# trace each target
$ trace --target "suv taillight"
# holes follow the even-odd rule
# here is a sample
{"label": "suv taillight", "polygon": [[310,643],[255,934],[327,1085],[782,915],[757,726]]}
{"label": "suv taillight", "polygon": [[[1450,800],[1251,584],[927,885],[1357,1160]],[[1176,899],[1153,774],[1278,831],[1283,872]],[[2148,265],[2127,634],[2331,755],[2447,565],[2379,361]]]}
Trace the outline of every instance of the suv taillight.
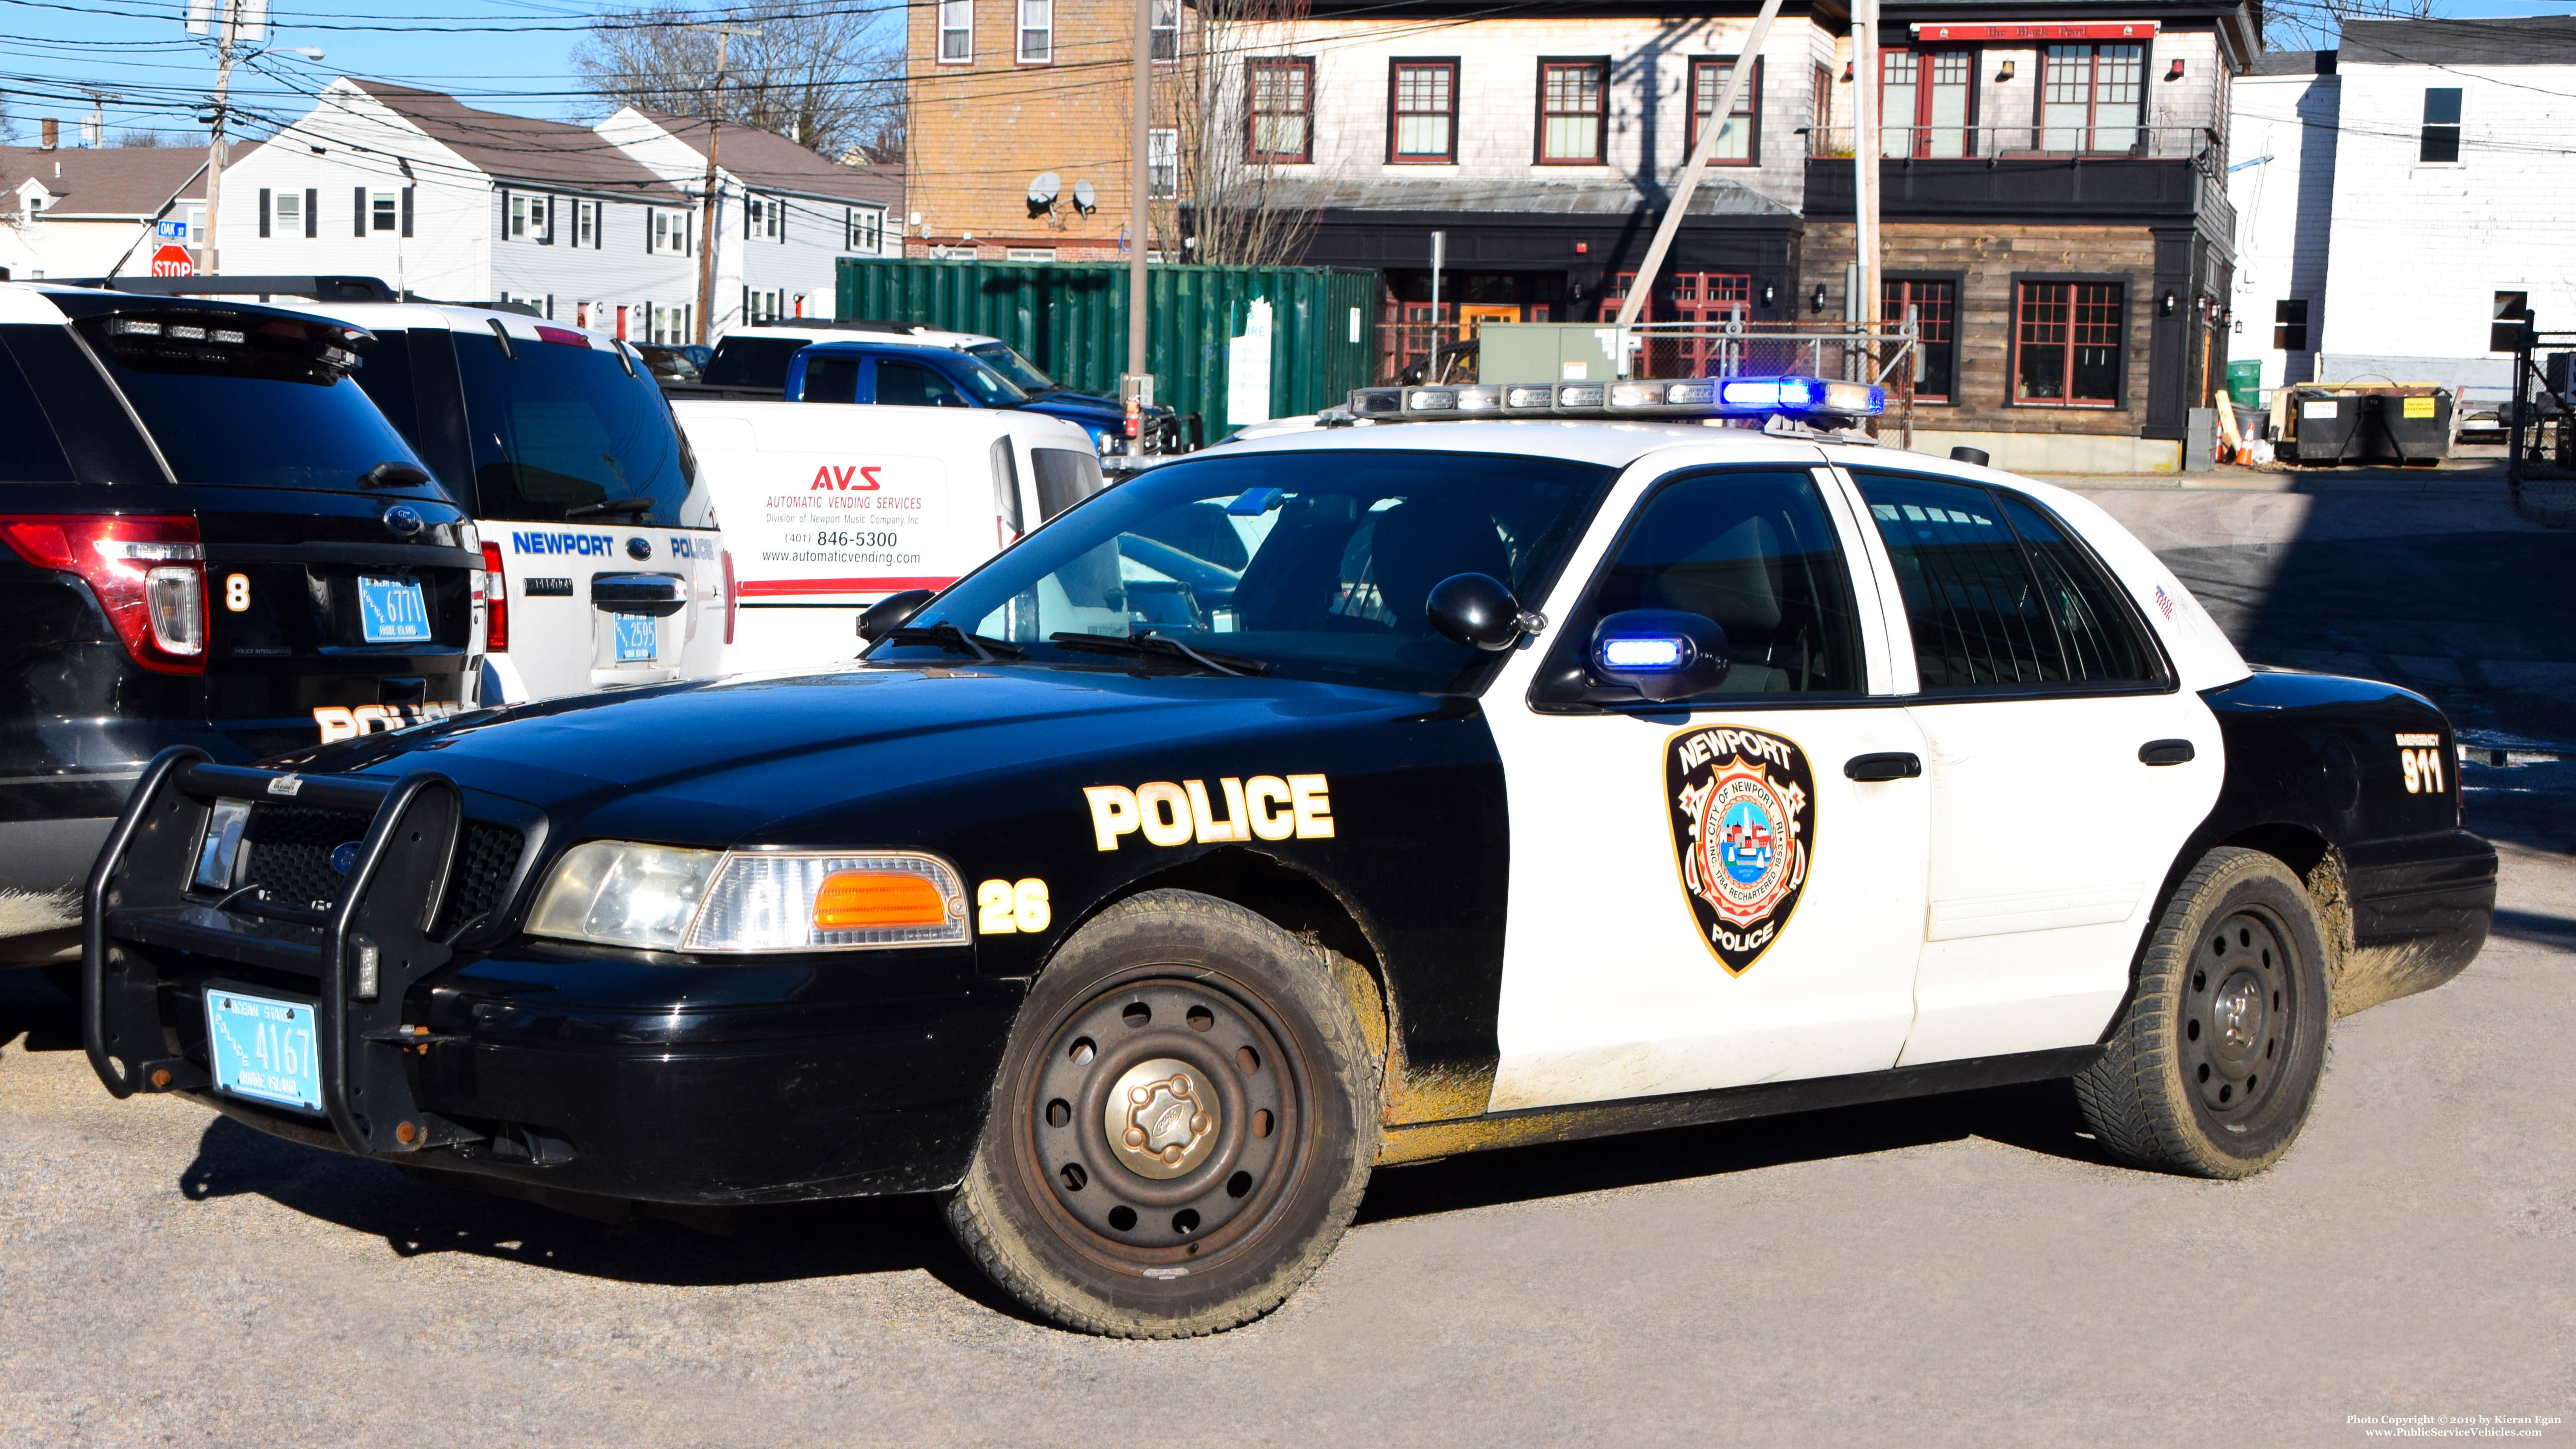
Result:
{"label": "suv taillight", "polygon": [[509,645],[509,619],[504,568],[498,543],[484,542],[481,546],[484,570],[485,620],[485,649],[487,653],[507,652]]}
{"label": "suv taillight", "polygon": [[730,646],[735,640],[738,605],[738,592],[733,561],[729,550],[722,550],[721,557],[725,605],[724,642]]}
{"label": "suv taillight", "polygon": [[202,674],[209,628],[202,545],[195,519],[182,516],[0,515],[0,540],[33,566],[76,574],[89,585],[130,656],[145,669],[168,674]]}

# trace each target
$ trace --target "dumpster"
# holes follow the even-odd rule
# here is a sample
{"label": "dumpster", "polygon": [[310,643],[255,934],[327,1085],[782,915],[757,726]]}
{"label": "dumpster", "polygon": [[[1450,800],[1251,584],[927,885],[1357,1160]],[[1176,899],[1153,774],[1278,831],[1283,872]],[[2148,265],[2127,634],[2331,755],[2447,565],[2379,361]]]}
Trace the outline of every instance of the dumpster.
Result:
{"label": "dumpster", "polygon": [[2437,463],[2451,452],[2454,397],[2450,389],[2432,383],[2306,384],[2295,389],[2290,415],[2293,435],[2282,453],[2299,463],[2380,462],[2426,465]]}
{"label": "dumpster", "polygon": [[2294,391],[2290,412],[2292,435],[2287,445],[2287,456],[2296,461],[2311,463],[2333,463],[2342,461],[2351,447],[2360,411],[2359,400],[2336,391],[2302,386]]}
{"label": "dumpster", "polygon": [[2260,359],[2232,360],[2226,364],[2226,389],[2237,405],[2247,409],[2260,407],[2260,382],[2262,365]]}
{"label": "dumpster", "polygon": [[[1183,416],[1185,428],[1211,442],[1250,422],[1319,411],[1375,379],[1380,273],[1358,268],[1155,265],[1148,270],[1148,366],[1155,379],[1155,401]],[[889,320],[999,337],[1068,388],[1115,397],[1126,360],[1128,271],[1124,264],[1022,264],[916,259],[840,259],[834,313],[840,318]]]}
{"label": "dumpster", "polygon": [[2431,464],[2449,455],[2453,438],[2452,419],[2454,400],[2451,390],[2437,388],[2378,394],[2373,400],[2378,404],[2378,435],[2386,445],[2388,455],[2408,464]]}

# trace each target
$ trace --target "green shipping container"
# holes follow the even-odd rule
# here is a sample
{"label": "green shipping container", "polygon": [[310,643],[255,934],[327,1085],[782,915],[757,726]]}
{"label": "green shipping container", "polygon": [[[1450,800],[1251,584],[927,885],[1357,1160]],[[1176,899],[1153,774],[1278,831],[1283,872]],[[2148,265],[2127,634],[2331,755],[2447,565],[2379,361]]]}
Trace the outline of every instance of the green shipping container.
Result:
{"label": "green shipping container", "polygon": [[[1374,380],[1380,277],[1374,270],[1291,267],[1154,266],[1148,272],[1148,359],[1157,403],[1200,418],[1209,443],[1254,420],[1317,412]],[[981,262],[843,258],[839,263],[835,316],[908,322],[1003,339],[1068,388],[1115,397],[1126,362],[1129,276],[1125,265],[991,264]],[[1244,359],[1248,372],[1238,387],[1232,362]],[[1266,380],[1251,364],[1266,356]],[[1267,311],[1267,337],[1257,325]]]}

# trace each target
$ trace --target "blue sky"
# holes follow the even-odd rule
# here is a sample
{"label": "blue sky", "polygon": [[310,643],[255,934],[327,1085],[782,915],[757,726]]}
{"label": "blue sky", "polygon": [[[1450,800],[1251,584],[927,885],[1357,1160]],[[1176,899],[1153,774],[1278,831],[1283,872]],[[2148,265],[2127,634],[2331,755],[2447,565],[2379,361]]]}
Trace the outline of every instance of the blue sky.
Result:
{"label": "blue sky", "polygon": [[[271,54],[236,72],[235,103],[255,112],[300,115],[311,91],[337,74],[351,73],[447,90],[492,109],[568,119],[583,108],[569,55],[582,38],[581,23],[595,8],[549,0],[279,0],[281,25],[270,36]],[[211,55],[181,24],[181,0],[0,0],[0,77],[19,142],[32,141],[39,117],[61,118],[67,145],[89,107],[79,88],[100,85],[121,93],[105,110],[107,131],[156,128],[174,143],[204,136],[191,113],[214,79]],[[2446,0],[2438,13],[2461,17],[2569,13],[2570,3],[2535,3],[2531,0]],[[424,15],[447,25],[510,28],[465,33],[417,28]],[[317,63],[285,52],[295,46],[320,46],[327,54]],[[347,25],[396,27],[389,29],[343,29]]]}

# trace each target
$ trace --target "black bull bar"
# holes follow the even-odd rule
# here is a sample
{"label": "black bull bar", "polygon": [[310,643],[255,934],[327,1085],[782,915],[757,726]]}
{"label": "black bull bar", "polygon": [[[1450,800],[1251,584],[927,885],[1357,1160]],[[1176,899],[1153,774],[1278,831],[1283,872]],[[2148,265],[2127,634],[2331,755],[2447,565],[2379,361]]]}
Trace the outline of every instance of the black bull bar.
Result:
{"label": "black bull bar", "polygon": [[[408,988],[454,959],[453,942],[487,924],[478,917],[438,936],[431,934],[464,826],[465,798],[453,781],[430,769],[381,780],[218,765],[200,750],[181,745],[161,752],[147,768],[91,870],[84,895],[82,1027],[88,1059],[109,1091],[121,1100],[138,1092],[180,1092],[214,1101],[210,1073],[173,1048],[162,1022],[166,982],[151,947],[313,980],[320,1102],[340,1145],[354,1154],[398,1157],[486,1136],[421,1108],[408,1059],[439,1037],[402,1019]],[[251,886],[220,893],[191,889],[196,857],[216,800],[343,810],[369,817],[358,857],[335,901],[281,901]],[[262,1118],[311,1118],[288,1109],[261,1111]],[[227,1111],[245,1105],[226,1096]]]}

